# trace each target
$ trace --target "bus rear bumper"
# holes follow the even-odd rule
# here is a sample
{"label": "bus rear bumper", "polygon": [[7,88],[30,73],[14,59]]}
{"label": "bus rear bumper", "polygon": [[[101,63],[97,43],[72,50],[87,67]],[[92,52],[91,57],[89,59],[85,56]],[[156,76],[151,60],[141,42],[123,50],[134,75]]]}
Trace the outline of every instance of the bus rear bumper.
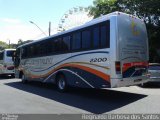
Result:
{"label": "bus rear bumper", "polygon": [[128,86],[139,85],[145,83],[149,81],[149,77],[147,76],[141,76],[137,77],[127,78],[119,79],[115,79],[112,81],[117,81],[113,83],[111,87],[113,88],[118,87],[124,87]]}

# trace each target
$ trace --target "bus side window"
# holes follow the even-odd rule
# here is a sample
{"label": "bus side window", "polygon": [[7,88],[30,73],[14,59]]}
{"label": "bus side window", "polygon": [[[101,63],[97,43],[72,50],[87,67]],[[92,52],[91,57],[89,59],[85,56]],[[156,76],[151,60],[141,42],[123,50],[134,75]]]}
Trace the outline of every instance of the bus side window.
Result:
{"label": "bus side window", "polygon": [[79,50],[81,47],[81,33],[79,32],[75,32],[77,33],[73,33],[72,40],[72,50]]}
{"label": "bus side window", "polygon": [[102,49],[103,48],[106,47],[104,48],[109,48],[110,46],[110,25],[108,20],[107,23],[101,25],[100,28],[101,32],[100,30],[100,35],[101,41],[100,39],[101,43],[100,41],[101,44]]}
{"label": "bus side window", "polygon": [[62,51],[61,47],[62,48],[61,42],[62,44],[62,38],[58,38],[55,40],[54,41],[55,52],[61,52]]}
{"label": "bus side window", "polygon": [[99,26],[97,26],[93,28],[93,48],[98,48],[100,44],[100,35]]}
{"label": "bus side window", "polygon": [[107,34],[106,30],[106,26],[104,25],[100,27],[101,33],[101,47],[106,47],[107,43],[107,37],[106,32]]}
{"label": "bus side window", "polygon": [[48,52],[47,54],[48,45],[47,47],[47,41],[44,42],[43,41],[40,45],[41,49],[41,55],[43,56],[47,56]]}
{"label": "bus side window", "polygon": [[23,47],[22,50],[22,58],[27,58],[27,47]]}
{"label": "bus side window", "polygon": [[34,57],[34,46],[33,45],[29,47],[29,57]]}
{"label": "bus side window", "polygon": [[52,47],[53,49],[52,42],[51,40],[47,40],[46,45],[46,49],[47,47],[46,51],[46,55],[50,55],[52,52]]}
{"label": "bus side window", "polygon": [[65,36],[64,38],[63,36],[62,47],[63,51],[65,52],[70,51],[70,41],[71,37],[69,36]]}
{"label": "bus side window", "polygon": [[89,29],[88,30],[82,31],[82,49],[87,49],[91,47],[91,33]]}

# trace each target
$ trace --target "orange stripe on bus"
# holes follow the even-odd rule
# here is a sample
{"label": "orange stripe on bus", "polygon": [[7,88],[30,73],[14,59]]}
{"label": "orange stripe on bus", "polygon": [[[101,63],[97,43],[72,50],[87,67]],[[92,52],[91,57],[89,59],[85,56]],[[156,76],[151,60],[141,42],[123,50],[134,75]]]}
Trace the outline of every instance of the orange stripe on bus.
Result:
{"label": "orange stripe on bus", "polygon": [[107,81],[110,81],[110,76],[105,74],[104,73],[94,69],[84,66],[78,65],[73,65],[75,64],[69,66],[71,66],[77,68],[79,68],[83,70],[91,73],[94,74],[99,77]]}

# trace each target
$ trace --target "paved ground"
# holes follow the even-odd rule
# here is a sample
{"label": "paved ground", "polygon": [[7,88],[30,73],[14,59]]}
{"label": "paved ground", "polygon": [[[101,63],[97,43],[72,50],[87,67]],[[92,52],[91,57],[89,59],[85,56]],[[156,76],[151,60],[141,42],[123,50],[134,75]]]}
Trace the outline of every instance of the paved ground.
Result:
{"label": "paved ground", "polygon": [[50,85],[44,85],[37,83],[26,84],[22,84],[19,79],[1,78],[0,81],[0,113],[16,113],[14,114],[23,113],[42,114],[42,113],[46,114],[51,113],[59,114],[64,113],[70,114],[71,113],[75,114],[84,113],[94,113],[98,114],[109,113],[160,113],[160,87],[150,86],[145,88],[137,87],[137,86],[117,88],[104,90],[99,90],[77,89],[72,89],[67,93],[59,93],[54,86]]}

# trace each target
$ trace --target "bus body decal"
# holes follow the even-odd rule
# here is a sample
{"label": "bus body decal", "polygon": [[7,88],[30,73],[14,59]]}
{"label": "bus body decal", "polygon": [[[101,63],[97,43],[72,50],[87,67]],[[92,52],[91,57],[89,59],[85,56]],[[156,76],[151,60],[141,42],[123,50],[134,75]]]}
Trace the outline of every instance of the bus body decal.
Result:
{"label": "bus body decal", "polygon": [[50,76],[46,78],[43,82],[45,82],[55,74],[60,71],[66,71],[71,73],[75,75],[81,79],[83,81],[92,88],[93,88],[95,87],[88,82],[82,77],[76,73],[68,69],[61,69],[59,70],[58,70],[50,75],[48,75]]}
{"label": "bus body decal", "polygon": [[124,63],[123,66],[122,70],[123,72],[123,76],[124,78],[138,76],[138,75],[142,75],[144,71],[145,73],[148,66],[148,62],[133,62],[131,63]]}
{"label": "bus body decal", "polygon": [[71,67],[80,69],[88,72],[94,74],[99,77],[109,82],[110,82],[110,76],[100,71],[96,70],[92,68],[81,65],[70,63],[66,63],[64,64],[63,64],[57,67],[46,74],[42,75],[37,75],[39,76],[35,75],[31,75],[33,79],[35,78],[39,78],[48,76],[53,73],[60,69],[67,67]]}
{"label": "bus body decal", "polygon": [[124,72],[128,69],[135,66],[146,66],[147,67],[148,66],[148,62],[133,62],[131,63],[127,63],[123,64],[123,72]]}
{"label": "bus body decal", "polygon": [[97,52],[91,52],[83,53],[71,56],[65,59],[60,61],[61,62],[58,62],[48,68],[41,70],[30,70],[33,72],[41,72],[49,69],[65,61],[75,57],[87,54],[101,53],[108,53],[106,54],[110,53],[106,51],[99,51]]}

